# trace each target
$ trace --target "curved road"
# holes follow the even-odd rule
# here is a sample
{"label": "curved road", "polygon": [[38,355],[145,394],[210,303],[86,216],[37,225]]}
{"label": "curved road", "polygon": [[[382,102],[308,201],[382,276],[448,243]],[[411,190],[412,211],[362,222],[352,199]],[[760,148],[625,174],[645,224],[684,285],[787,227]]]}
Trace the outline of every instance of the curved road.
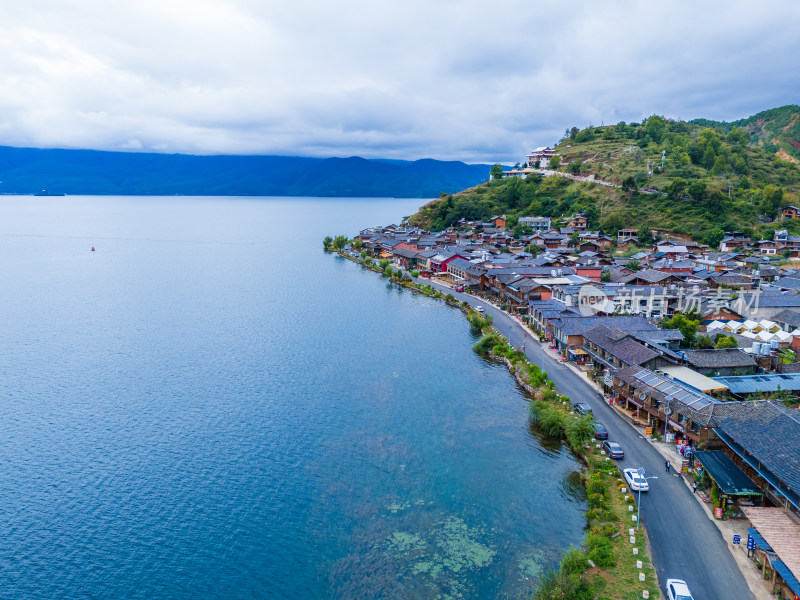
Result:
{"label": "curved road", "polygon": [[[585,402],[591,406],[596,419],[606,425],[611,440],[618,441],[626,452],[620,466],[635,468],[644,467],[646,476],[658,476],[657,480],[650,480],[650,491],[642,496],[640,509],[642,522],[647,528],[654,563],[662,589],[667,579],[676,578],[686,581],[696,600],[754,600],[745,579],[735,562],[719,530],[708,518],[680,477],[672,472],[667,475],[663,456],[613,409],[604,400],[602,396],[570,368],[558,362],[542,348],[538,340],[529,336],[518,321],[493,306],[465,293],[459,293],[440,284],[432,283],[435,287],[450,293],[473,306],[483,305],[485,314],[491,314],[496,329],[518,348],[525,344],[525,353],[530,361],[546,371],[560,393],[569,397],[572,402]],[[679,462],[677,454],[674,464]]]}

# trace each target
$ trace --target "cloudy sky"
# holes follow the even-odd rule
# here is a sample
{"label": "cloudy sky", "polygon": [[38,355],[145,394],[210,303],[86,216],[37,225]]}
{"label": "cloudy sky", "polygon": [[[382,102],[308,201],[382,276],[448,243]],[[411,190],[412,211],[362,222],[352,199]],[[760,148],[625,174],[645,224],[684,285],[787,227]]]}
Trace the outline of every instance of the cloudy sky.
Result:
{"label": "cloudy sky", "polygon": [[471,162],[518,161],[533,147],[556,142],[567,127],[635,120],[654,113],[676,118],[738,119],[775,106],[800,103],[800,2],[680,1],[666,2],[573,0],[569,2],[444,0],[26,0],[3,3],[0,13],[0,145],[213,154],[222,153],[453,159]]}

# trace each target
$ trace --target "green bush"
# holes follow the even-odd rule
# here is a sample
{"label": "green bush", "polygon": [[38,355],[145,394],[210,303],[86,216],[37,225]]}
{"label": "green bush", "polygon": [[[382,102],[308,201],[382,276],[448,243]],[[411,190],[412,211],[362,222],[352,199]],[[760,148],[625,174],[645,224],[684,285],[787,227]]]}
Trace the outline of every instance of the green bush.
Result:
{"label": "green bush", "polygon": [[586,554],[580,549],[575,547],[570,547],[564,554],[560,562],[560,569],[570,575],[583,573],[587,569],[588,565]]}
{"label": "green bush", "polygon": [[594,437],[595,432],[592,417],[587,414],[577,419],[572,420],[567,426],[566,432],[567,440],[572,449],[576,451],[582,449],[585,444]]}
{"label": "green bush", "polygon": [[599,567],[613,567],[616,563],[616,559],[614,555],[611,540],[606,536],[591,533],[587,535],[587,545],[589,558]]}
{"label": "green bush", "polygon": [[542,401],[540,401],[543,405],[535,414],[532,412],[535,421],[542,431],[551,437],[561,438],[564,437],[567,418],[566,413],[562,410],[555,406]]}
{"label": "green bush", "polygon": [[489,353],[501,340],[500,336],[496,334],[489,334],[484,336],[477,342],[473,346],[473,350],[479,354],[484,355],[488,355]]}

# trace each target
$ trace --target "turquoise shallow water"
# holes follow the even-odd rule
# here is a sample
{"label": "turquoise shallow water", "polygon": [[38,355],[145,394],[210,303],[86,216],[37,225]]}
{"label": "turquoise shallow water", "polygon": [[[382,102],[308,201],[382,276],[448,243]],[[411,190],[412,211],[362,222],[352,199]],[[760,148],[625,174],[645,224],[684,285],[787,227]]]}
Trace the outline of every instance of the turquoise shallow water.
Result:
{"label": "turquoise shallow water", "polygon": [[543,444],[527,428],[527,404],[504,367],[485,362],[470,350],[473,339],[461,312],[394,287],[349,261],[322,253],[320,240],[327,234],[352,234],[365,225],[396,221],[415,210],[420,200],[241,198],[0,197],[0,424],[0,598],[343,598],[520,597],[536,573],[556,559],[566,545],[581,543],[585,505],[573,458],[564,450]]}

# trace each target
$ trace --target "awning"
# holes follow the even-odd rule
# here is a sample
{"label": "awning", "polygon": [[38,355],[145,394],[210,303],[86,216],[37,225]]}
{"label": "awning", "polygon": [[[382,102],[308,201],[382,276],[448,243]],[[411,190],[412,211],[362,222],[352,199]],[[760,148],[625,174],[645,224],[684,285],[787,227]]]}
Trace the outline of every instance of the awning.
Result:
{"label": "awning", "polygon": [[670,420],[667,422],[673,427],[681,432],[684,432],[684,427],[674,421]]}
{"label": "awning", "polygon": [[632,404],[638,408],[642,408],[643,405],[635,400],[629,398],[625,398],[626,402]]}
{"label": "awning", "polygon": [[749,534],[755,541],[757,547],[763,551],[769,552],[773,551],[769,544],[764,539],[758,532],[756,528],[750,526],[747,530]]}
{"label": "awning", "polygon": [[570,353],[577,356],[588,356],[587,352],[579,348],[575,348],[569,350]]}
{"label": "awning", "polygon": [[770,563],[772,567],[784,581],[794,594],[800,595],[800,583],[793,573],[788,568],[782,561],[777,560]]}
{"label": "awning", "polygon": [[694,456],[702,465],[714,481],[719,487],[723,494],[728,495],[743,496],[764,495],[748,476],[722,451],[695,451]]}

